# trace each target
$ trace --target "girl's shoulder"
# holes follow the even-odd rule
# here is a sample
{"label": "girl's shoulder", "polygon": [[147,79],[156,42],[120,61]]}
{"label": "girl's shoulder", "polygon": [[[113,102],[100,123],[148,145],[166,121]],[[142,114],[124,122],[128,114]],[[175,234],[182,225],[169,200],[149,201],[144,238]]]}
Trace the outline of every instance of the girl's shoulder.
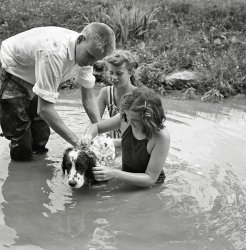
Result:
{"label": "girl's shoulder", "polygon": [[112,86],[106,86],[104,87],[100,90],[99,95],[98,95],[100,99],[104,101],[106,104],[107,105],[109,105],[109,101],[107,100],[109,100],[110,88]]}
{"label": "girl's shoulder", "polygon": [[156,132],[149,140],[147,146],[147,151],[148,151],[150,155],[154,148],[158,150],[158,149],[162,151],[163,149],[168,148],[169,148],[170,142],[170,136],[168,131],[167,128],[164,128],[159,131]]}
{"label": "girl's shoulder", "polygon": [[105,86],[101,88],[100,93],[106,94],[107,95],[109,93],[112,86]]}
{"label": "girl's shoulder", "polygon": [[170,135],[167,128],[165,126],[164,128],[158,131],[153,135],[149,141],[153,146],[157,144],[162,145],[163,145],[170,142]]}

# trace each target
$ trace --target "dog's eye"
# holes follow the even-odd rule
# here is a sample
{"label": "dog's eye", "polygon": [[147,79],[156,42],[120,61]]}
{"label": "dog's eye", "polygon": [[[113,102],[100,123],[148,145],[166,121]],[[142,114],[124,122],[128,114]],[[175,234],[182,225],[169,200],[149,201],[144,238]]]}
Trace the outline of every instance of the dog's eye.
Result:
{"label": "dog's eye", "polygon": [[107,147],[107,143],[104,143],[104,146]]}

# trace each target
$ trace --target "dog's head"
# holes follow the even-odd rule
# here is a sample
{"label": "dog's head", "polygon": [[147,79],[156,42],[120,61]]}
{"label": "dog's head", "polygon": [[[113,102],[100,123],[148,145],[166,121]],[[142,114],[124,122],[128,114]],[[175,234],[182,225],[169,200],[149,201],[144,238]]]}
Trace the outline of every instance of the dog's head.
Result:
{"label": "dog's head", "polygon": [[76,148],[72,148],[72,147],[65,150],[63,158],[62,165],[63,174],[68,174],[68,182],[70,186],[74,188],[78,188],[82,186],[85,182],[90,183],[95,182],[94,176],[93,176],[92,172],[92,168],[95,166],[96,162],[96,157],[94,153],[88,148],[84,147],[78,149]]}
{"label": "dog's head", "polygon": [[92,172],[92,168],[96,166],[97,163],[102,165],[111,166],[115,157],[115,150],[112,139],[102,136],[97,136],[92,142],[92,144],[88,147],[75,148],[73,147],[66,149],[63,156],[62,166],[63,174],[68,174],[68,182],[71,187],[75,188],[79,188],[84,185],[84,183],[92,184],[97,182],[94,177]]}

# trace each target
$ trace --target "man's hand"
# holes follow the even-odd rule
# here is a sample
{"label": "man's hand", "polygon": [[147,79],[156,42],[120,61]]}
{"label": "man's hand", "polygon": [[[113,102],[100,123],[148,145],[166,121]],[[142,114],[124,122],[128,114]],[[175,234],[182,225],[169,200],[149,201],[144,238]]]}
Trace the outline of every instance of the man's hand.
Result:
{"label": "man's hand", "polygon": [[91,145],[92,139],[93,139],[91,134],[84,134],[80,140],[80,144],[86,146],[87,146]]}

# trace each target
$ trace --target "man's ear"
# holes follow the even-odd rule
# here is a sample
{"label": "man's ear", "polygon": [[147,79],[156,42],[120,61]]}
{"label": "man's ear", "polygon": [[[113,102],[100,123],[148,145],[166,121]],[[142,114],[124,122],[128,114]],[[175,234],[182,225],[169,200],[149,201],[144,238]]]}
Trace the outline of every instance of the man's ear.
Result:
{"label": "man's ear", "polygon": [[78,38],[77,39],[77,44],[80,44],[83,40],[84,42],[86,38],[85,37],[85,36],[81,34],[81,36],[80,34]]}

